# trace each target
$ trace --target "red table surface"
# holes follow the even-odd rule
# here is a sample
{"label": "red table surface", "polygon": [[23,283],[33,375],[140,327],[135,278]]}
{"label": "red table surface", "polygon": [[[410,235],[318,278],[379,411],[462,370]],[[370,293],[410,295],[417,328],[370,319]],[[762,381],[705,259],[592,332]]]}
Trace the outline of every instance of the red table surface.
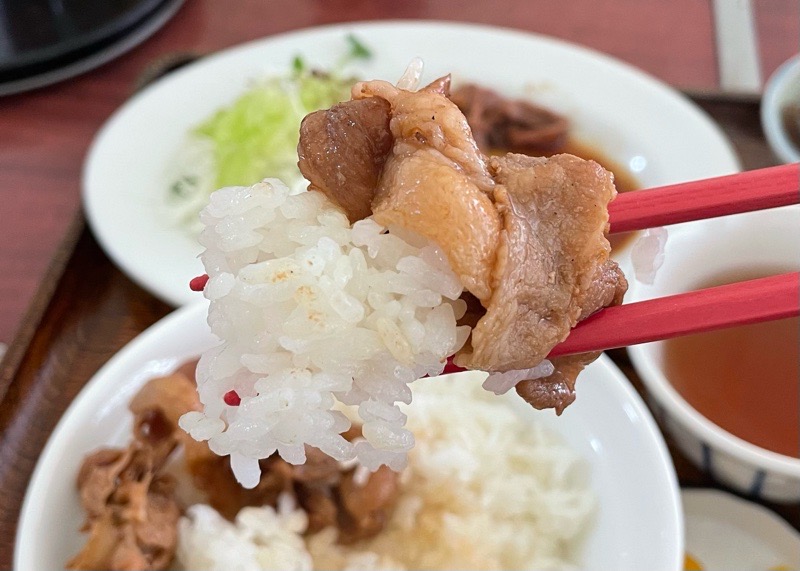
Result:
{"label": "red table surface", "polygon": [[[760,130],[757,101],[732,100],[719,95],[710,0],[543,0],[486,2],[354,0],[188,0],[171,22],[141,46],[105,66],[67,82],[28,93],[0,99],[0,327],[0,341],[12,343],[8,358],[0,364],[0,570],[11,566],[17,517],[28,481],[46,440],[66,407],[97,369],[138,333],[171,311],[116,270],[85,229],[80,215],[80,173],[86,150],[99,127],[134,91],[143,74],[167,56],[182,52],[202,54],[276,33],[325,23],[393,18],[457,20],[506,26],[554,36],[601,50],[641,68],[680,89],[711,92],[713,96],[694,98],[729,135],[747,170],[776,165]],[[800,4],[795,0],[753,0],[756,11],[764,77],[798,50],[800,34]],[[720,488],[719,484],[691,464],[666,437],[681,486]],[[622,349],[609,354],[641,394],[644,388]],[[783,506],[764,503],[800,531],[800,503]]]}

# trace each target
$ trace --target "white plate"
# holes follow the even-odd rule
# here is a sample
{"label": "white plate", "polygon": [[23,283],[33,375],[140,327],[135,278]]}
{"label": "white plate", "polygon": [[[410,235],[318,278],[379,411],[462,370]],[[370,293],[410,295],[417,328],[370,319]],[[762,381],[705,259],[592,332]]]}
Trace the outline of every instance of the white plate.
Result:
{"label": "white plate", "polygon": [[734,569],[764,570],[771,569],[800,569],[800,534],[786,522],[766,508],[722,491],[701,489],[682,491],[682,500],[686,521],[686,550],[700,565],[704,571],[728,571]]}
{"label": "white plate", "polygon": [[[510,405],[528,417],[535,417],[561,436],[588,461],[591,471],[589,478],[599,500],[599,510],[582,555],[582,569],[626,571],[677,571],[683,567],[683,525],[677,479],[664,442],[647,408],[618,369],[604,355],[582,373],[577,401],[559,418],[550,411],[536,412],[514,395],[507,395]],[[147,379],[171,371],[183,361],[216,343],[205,322],[207,307],[202,303],[182,308],[147,330],[122,350],[100,370],[70,406],[53,433],[38,462],[23,505],[15,549],[15,570],[36,571],[61,568],[66,560],[78,551],[84,540],[78,530],[83,517],[75,487],[75,477],[84,454],[100,446],[122,444],[129,438],[132,420],[126,404]]]}
{"label": "white plate", "polygon": [[97,136],[88,155],[83,178],[83,197],[88,219],[100,243],[116,264],[136,282],[170,304],[182,305],[199,299],[187,286],[190,279],[204,272],[197,258],[201,247],[180,229],[171,228],[157,216],[157,207],[168,185],[165,175],[167,164],[186,133],[215,110],[232,102],[253,79],[287,72],[292,58],[301,53],[309,63],[329,69],[343,52],[345,34],[353,33],[374,51],[374,59],[355,70],[360,77],[397,80],[414,55],[425,59],[427,80],[452,71],[455,81],[472,80],[491,86],[508,95],[529,97],[569,116],[579,137],[602,148],[609,159],[628,166],[645,188],[735,172],[740,169],[733,150],[717,126],[691,102],[667,86],[631,66],[584,48],[533,34],[475,25],[431,22],[384,22],[340,25],[311,29],[267,38],[221,52],[175,72],[133,97],[113,115]]}

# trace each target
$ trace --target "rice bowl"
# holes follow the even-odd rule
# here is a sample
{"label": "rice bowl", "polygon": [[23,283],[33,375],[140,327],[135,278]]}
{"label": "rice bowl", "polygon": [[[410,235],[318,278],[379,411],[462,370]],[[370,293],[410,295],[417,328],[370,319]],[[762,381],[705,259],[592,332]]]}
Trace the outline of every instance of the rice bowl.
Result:
{"label": "rice bowl", "polygon": [[[596,362],[588,367],[581,381],[582,397],[558,419],[551,413],[537,413],[518,399],[503,399],[516,414],[535,419],[573,449],[589,465],[589,481],[597,500],[597,511],[578,558],[581,569],[681,569],[683,554],[683,526],[676,477],[665,446],[648,411],[622,375],[605,356]],[[26,571],[59,567],[79,548],[83,540],[77,529],[82,516],[71,475],[77,473],[82,455],[99,446],[124,443],[130,435],[130,416],[126,410],[128,400],[149,378],[171,371],[180,363],[214,345],[215,340],[205,324],[207,304],[198,304],[176,312],[148,330],[113,358],[84,389],[61,420],[39,460],[24,502],[15,549],[15,569]],[[41,537],[48,537],[47,545],[42,547]]]}
{"label": "rice bowl", "polygon": [[[190,506],[188,517],[181,521],[178,560],[187,569],[224,568],[236,560],[244,569],[248,560],[279,562],[282,569],[466,569],[571,568],[578,565],[583,542],[591,526],[596,506],[585,462],[558,437],[538,423],[527,425],[506,403],[480,388],[481,375],[454,375],[421,380],[413,384],[414,404],[404,408],[418,443],[409,455],[409,466],[402,474],[399,501],[384,530],[374,537],[349,546],[337,543],[335,527],[302,538],[307,514],[286,497],[278,501],[277,511],[269,506],[241,509],[233,526],[204,505]],[[439,414],[448,406],[451,414]]]}

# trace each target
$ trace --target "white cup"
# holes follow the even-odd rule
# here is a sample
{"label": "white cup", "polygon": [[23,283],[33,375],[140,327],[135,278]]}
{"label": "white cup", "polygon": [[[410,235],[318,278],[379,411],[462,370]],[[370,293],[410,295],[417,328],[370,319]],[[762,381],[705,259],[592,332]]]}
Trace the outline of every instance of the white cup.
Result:
{"label": "white cup", "polygon": [[[645,300],[692,290],[718,276],[740,269],[794,271],[800,270],[800,207],[787,207],[771,210],[685,224],[670,227],[663,266],[659,270],[652,285],[643,284],[633,279],[625,302]],[[668,432],[685,455],[719,481],[745,494],[774,501],[785,502],[800,500],[800,458],[787,456],[759,447],[736,436],[716,425],[691,406],[670,383],[665,373],[664,342],[656,342],[628,348],[633,363],[645,386],[651,404],[662,427]],[[724,399],[724,385],[719,396]],[[765,375],[764,383],[769,383],[769,376]]]}

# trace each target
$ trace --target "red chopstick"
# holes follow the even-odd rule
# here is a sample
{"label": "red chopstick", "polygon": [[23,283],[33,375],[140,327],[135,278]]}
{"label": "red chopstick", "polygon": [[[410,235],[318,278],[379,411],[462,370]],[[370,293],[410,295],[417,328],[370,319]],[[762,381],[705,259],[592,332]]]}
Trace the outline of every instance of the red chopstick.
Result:
{"label": "red chopstick", "polygon": [[606,308],[581,322],[573,329],[567,339],[551,351],[550,357],[626,346],[734,326],[779,319],[800,315],[800,272],[788,273],[649,300]]}
{"label": "red chopstick", "polygon": [[[735,326],[791,317],[800,315],[800,271],[783,274],[638,302],[605,308],[581,322],[572,330],[566,340],[552,349],[548,358],[621,347]],[[449,360],[444,373],[464,371]]]}
{"label": "red chopstick", "polygon": [[691,221],[800,203],[800,164],[795,163],[702,180],[660,187],[653,189],[621,193],[609,205],[610,232],[614,233],[638,230]]}
{"label": "red chopstick", "polygon": [[[570,333],[566,340],[553,348],[548,357],[555,357],[609,349],[666,339],[677,336],[800,315],[800,272],[795,272],[606,308],[579,323]],[[703,180],[620,194],[609,206],[610,233],[631,231],[800,203],[800,164],[796,163]],[[451,373],[465,370],[453,363],[450,358],[443,373]]]}

